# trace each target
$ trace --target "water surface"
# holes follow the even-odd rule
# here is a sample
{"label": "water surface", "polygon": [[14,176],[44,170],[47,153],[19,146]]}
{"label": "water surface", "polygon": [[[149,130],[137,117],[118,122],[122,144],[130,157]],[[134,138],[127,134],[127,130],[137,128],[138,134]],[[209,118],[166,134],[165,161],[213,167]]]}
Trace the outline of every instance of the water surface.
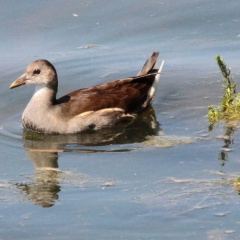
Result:
{"label": "water surface", "polygon": [[[15,1],[0,1],[0,33],[2,41],[0,48],[2,60],[0,64],[1,95],[0,108],[0,144],[1,148],[0,189],[0,239],[185,239],[239,239],[239,192],[232,184],[239,176],[239,127],[232,128],[220,122],[210,133],[207,117],[208,105],[218,105],[222,91],[221,75],[215,62],[215,55],[220,54],[231,67],[239,86],[239,49],[240,41],[239,20],[239,4],[238,0],[224,1],[207,1],[203,0],[185,1],[166,0],[160,1],[124,1],[112,2],[104,0],[90,1],[28,1],[23,2]],[[47,136],[24,131],[21,125],[21,115],[34,90],[31,86],[9,90],[9,86],[24,70],[30,62],[40,58],[48,59],[56,66],[59,78],[59,97],[73,90],[136,74],[152,51],[160,51],[160,60],[165,59],[164,70],[152,108],[132,124],[94,133],[63,136]]]}

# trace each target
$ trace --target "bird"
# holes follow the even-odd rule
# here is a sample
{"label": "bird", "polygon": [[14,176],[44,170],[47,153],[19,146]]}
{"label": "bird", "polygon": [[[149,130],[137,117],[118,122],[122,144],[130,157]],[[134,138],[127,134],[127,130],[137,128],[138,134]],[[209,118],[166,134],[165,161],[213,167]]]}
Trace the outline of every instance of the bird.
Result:
{"label": "bird", "polygon": [[90,130],[98,130],[103,128],[114,127],[116,124],[130,120],[134,120],[138,114],[145,110],[151,103],[155,94],[162,70],[164,62],[163,60],[158,70],[153,68],[159,56],[159,52],[153,52],[147,60],[141,70],[136,76],[116,80],[90,87],[76,90],[57,99],[58,85],[58,77],[57,72],[53,64],[48,61],[43,59],[37,60],[28,65],[24,73],[10,85],[10,89],[25,85],[36,85],[36,89],[31,99],[22,114],[22,124],[25,129],[35,132],[50,134],[72,134]]}

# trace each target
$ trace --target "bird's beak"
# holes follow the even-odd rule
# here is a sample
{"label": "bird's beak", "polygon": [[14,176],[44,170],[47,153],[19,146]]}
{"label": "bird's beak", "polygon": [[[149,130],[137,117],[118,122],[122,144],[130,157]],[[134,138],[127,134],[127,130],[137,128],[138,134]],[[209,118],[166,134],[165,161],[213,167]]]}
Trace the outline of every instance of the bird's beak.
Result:
{"label": "bird's beak", "polygon": [[26,84],[26,74],[24,74],[21,76],[15,81],[10,85],[10,89],[12,89],[20,86]]}

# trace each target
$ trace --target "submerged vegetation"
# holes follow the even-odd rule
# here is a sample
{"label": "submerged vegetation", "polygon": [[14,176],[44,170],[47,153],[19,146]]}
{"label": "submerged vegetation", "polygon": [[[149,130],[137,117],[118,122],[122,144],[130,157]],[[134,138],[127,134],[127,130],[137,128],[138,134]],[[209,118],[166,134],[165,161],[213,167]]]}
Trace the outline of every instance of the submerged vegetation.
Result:
{"label": "submerged vegetation", "polygon": [[214,108],[213,106],[209,106],[208,118],[211,125],[213,125],[216,123],[220,120],[222,120],[228,123],[238,121],[240,121],[240,94],[237,94],[236,89],[236,84],[230,74],[231,73],[230,68],[228,68],[222,58],[218,55],[217,54],[216,60],[221,72],[222,72],[224,84],[223,86],[224,88],[224,92],[223,94],[221,103],[219,108]]}

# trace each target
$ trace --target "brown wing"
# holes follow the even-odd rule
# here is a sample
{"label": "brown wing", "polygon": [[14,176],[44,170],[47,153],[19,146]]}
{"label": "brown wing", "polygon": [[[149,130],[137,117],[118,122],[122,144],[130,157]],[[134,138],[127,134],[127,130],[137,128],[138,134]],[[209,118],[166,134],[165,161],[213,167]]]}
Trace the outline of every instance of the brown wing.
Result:
{"label": "brown wing", "polygon": [[149,58],[148,58],[143,67],[137,76],[138,77],[128,78],[118,80],[92,87],[78,90],[70,93],[62,97],[56,101],[56,106],[57,104],[61,108],[62,114],[66,114],[66,116],[74,116],[84,112],[91,111],[95,111],[106,108],[121,108],[127,113],[131,113],[140,111],[147,107],[149,102],[143,103],[147,100],[148,93],[154,81],[157,70],[153,69],[158,57],[159,53],[154,51]]}
{"label": "brown wing", "polygon": [[143,107],[142,106],[147,97],[148,92],[154,80],[155,76],[154,72],[157,72],[152,70],[152,75],[133,78],[122,79],[93,87],[77,90],[66,95],[57,100],[56,104],[61,105],[63,112],[69,116],[74,116],[81,113],[88,111],[94,111],[99,110],[105,108],[122,108],[125,112],[129,113],[141,111]]}

